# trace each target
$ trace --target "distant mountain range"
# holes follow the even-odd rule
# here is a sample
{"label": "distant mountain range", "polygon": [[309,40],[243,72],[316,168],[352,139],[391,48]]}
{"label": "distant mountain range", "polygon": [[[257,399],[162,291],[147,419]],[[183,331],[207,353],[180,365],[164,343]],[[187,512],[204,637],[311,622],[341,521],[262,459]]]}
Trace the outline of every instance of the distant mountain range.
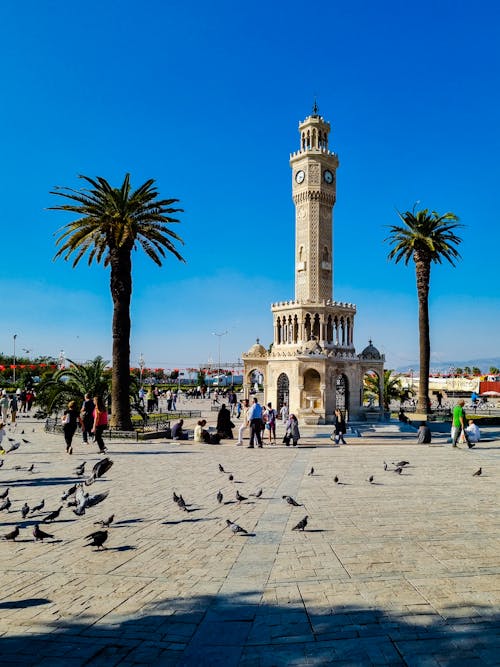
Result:
{"label": "distant mountain range", "polygon": [[[480,368],[483,374],[488,374],[490,367],[500,368],[500,357],[494,357],[492,358],[487,358],[467,360],[458,360],[439,362],[433,362],[431,359],[430,367],[431,373],[441,372],[442,373],[448,373],[451,368],[463,368],[467,366],[471,368],[476,367]],[[408,372],[409,369],[413,369],[414,373],[418,372],[419,368],[419,363],[416,361],[414,365],[410,364],[406,366],[402,366],[395,370],[399,372]]]}

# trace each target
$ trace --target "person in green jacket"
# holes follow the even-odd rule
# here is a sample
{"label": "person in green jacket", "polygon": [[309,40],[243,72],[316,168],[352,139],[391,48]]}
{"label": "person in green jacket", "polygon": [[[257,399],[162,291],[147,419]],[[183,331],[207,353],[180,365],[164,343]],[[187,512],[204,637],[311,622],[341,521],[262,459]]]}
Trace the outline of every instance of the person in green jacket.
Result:
{"label": "person in green jacket", "polygon": [[467,443],[468,447],[471,448],[475,446],[475,444],[470,442],[470,440],[466,431],[466,416],[464,408],[465,401],[462,398],[458,403],[453,410],[453,419],[452,423],[454,431],[453,436],[453,447],[457,447],[457,443],[461,433],[463,433]]}

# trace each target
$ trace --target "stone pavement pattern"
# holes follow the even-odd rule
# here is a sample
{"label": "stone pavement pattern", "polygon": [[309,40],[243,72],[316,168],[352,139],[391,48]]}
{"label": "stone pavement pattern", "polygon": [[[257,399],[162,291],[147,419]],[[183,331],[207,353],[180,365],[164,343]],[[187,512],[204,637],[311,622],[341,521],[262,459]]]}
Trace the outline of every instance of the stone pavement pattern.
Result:
{"label": "stone pavement pattern", "polygon": [[[287,448],[282,446],[251,450],[227,442],[219,446],[154,442],[135,443],[109,442],[114,467],[89,490],[110,490],[109,498],[80,518],[64,507],[59,520],[45,527],[57,539],[34,544],[30,527],[45,514],[22,521],[19,510],[26,499],[30,506],[44,498],[46,511],[58,508],[62,491],[74,483],[74,466],[86,459],[89,469],[98,458],[94,448],[76,443],[74,456],[64,455],[62,437],[44,434],[39,424],[23,423],[29,443],[5,458],[0,473],[0,491],[10,486],[11,511],[0,513],[2,535],[20,524],[21,533],[16,543],[1,541],[0,665],[238,665],[245,667],[276,665],[500,665],[500,447],[498,440],[480,445],[474,450],[418,446],[403,440],[366,444],[366,439],[338,449],[330,446]],[[96,529],[93,521],[116,513],[105,551],[85,547],[83,537]],[[412,463],[401,475],[383,471],[383,463],[405,458]],[[228,517],[252,533],[248,536],[233,536],[224,525]],[[185,514],[172,501],[172,490],[182,493],[191,511]],[[236,487],[245,497],[262,486],[263,497],[236,504]],[[305,533],[290,530],[306,513],[310,519]],[[280,499],[287,493],[305,506],[293,508]],[[218,462],[235,475],[234,483],[218,470]],[[218,506],[215,493],[221,488],[225,504]],[[485,473],[480,478],[471,475],[480,465]],[[25,469],[33,462],[36,466],[33,475]],[[365,481],[374,473],[375,484]]]}

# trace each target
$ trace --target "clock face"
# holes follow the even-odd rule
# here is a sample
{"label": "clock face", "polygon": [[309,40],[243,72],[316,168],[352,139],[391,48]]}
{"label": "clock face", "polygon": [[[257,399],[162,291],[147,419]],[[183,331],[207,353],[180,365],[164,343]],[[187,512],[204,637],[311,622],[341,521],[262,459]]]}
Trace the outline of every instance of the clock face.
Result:
{"label": "clock face", "polygon": [[333,173],[329,170],[325,170],[323,173],[323,177],[325,182],[328,184],[332,184],[334,179]]}
{"label": "clock face", "polygon": [[304,181],[305,177],[305,174],[303,170],[298,170],[295,176],[296,183],[300,184]]}

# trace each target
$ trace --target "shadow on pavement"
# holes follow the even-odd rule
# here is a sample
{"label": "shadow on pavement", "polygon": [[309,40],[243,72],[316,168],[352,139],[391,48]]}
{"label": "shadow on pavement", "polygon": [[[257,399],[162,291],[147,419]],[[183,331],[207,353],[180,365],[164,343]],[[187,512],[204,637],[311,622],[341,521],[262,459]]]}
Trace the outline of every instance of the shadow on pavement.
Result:
{"label": "shadow on pavement", "polygon": [[[46,625],[47,631],[36,634],[34,626],[37,619],[29,620],[29,632],[2,636],[1,664],[62,664],[69,655],[71,667],[89,664],[221,666],[331,665],[357,666],[370,665],[439,665],[445,667],[500,664],[500,614],[489,607],[478,604],[473,595],[466,606],[445,608],[440,614],[427,604],[422,612],[402,607],[400,611],[357,605],[323,606],[311,605],[308,610],[300,596],[286,605],[261,602],[261,593],[249,592],[235,595],[164,599],[146,606],[137,614],[127,613],[128,602],[124,602],[124,615],[120,618],[120,606],[97,623],[93,617],[78,623],[61,618]],[[3,617],[14,629],[16,610],[33,605],[51,603],[46,599],[28,598],[19,601],[2,603]],[[54,609],[54,616],[59,617],[58,609]]]}

